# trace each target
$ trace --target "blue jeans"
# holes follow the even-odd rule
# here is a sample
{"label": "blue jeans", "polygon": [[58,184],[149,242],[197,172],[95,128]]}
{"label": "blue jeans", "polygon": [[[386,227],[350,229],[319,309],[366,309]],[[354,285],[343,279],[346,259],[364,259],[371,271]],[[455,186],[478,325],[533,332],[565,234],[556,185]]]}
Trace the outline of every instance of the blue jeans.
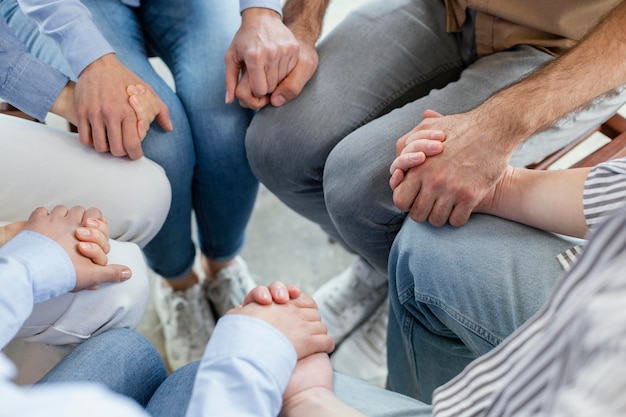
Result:
{"label": "blue jeans", "polygon": [[[445,114],[461,112],[475,107],[496,91],[517,80],[551,59],[547,54],[530,47],[523,47],[477,59],[472,50],[472,27],[465,27],[462,35],[445,33],[445,5],[439,0],[381,0],[368,3],[351,14],[320,43],[319,50],[320,64],[316,73],[297,99],[280,108],[264,108],[254,118],[245,137],[248,158],[253,171],[262,183],[292,209],[316,223],[327,233],[349,250],[363,257],[379,271],[386,272],[390,247],[404,220],[405,214],[394,206],[389,185],[389,167],[395,156],[395,142],[419,123],[424,110],[433,109]],[[525,165],[553,152],[607,118],[626,100],[622,98],[609,103],[587,117],[575,117],[530,139],[516,153],[511,163]]]}
{"label": "blue jeans", "polygon": [[[149,341],[138,333],[125,329],[115,329],[94,337],[83,343],[67,356],[38,383],[87,382],[99,383],[120,394],[130,397],[146,408],[149,414],[155,417],[175,416],[180,417],[185,415],[191,395],[199,362],[190,363],[168,376],[159,355]],[[358,379],[342,375],[335,375],[335,391],[340,399],[371,417],[404,417],[431,416],[431,407],[396,393],[390,392]]]}
{"label": "blue jeans", "polygon": [[474,214],[466,225],[456,229],[448,225],[438,228],[407,219],[393,245],[389,261],[390,299],[392,310],[389,321],[388,344],[389,388],[424,401],[430,402],[433,390],[455,376],[472,360],[488,352],[534,314],[546,301],[563,270],[555,256],[582,241],[557,235],[488,215]]}
{"label": "blue jeans", "polygon": [[117,328],[93,337],[80,344],[47,374],[37,384],[72,382],[89,382],[100,383],[113,391],[132,398],[142,406],[146,406],[156,390],[167,377],[166,369],[158,353],[151,343],[139,333],[127,329]]}
{"label": "blue jeans", "polygon": [[[237,2],[214,0],[144,0],[139,8],[131,8],[116,0],[83,0],[101,31],[114,49],[120,61],[152,87],[169,108],[174,128],[174,132],[164,132],[155,122],[143,143],[145,155],[163,167],[172,187],[172,204],[163,228],[145,248],[149,266],[162,276],[172,279],[181,277],[191,270],[196,252],[192,237],[192,209],[197,221],[200,251],[210,259],[224,261],[231,259],[241,250],[245,240],[245,230],[255,201],[258,183],[250,169],[245,155],[244,136],[253,113],[238,106],[224,104],[225,89],[223,57],[240,21]],[[2,13],[18,36],[26,43],[34,54],[74,78],[55,44],[49,39],[39,34],[35,24],[21,13],[15,0],[1,0]],[[158,55],[170,69],[175,82],[176,93],[155,72],[147,57],[146,47]]]}

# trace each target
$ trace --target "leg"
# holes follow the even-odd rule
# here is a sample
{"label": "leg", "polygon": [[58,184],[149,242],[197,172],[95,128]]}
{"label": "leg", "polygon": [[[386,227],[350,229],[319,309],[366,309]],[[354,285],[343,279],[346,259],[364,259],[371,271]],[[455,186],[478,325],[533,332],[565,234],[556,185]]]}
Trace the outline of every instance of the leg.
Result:
{"label": "leg", "polygon": [[125,329],[114,329],[106,332],[85,342],[78,347],[54,368],[39,382],[40,384],[70,382],[98,382],[116,392],[134,399],[142,406],[146,405],[155,391],[167,377],[166,371],[158,353],[147,339],[138,333]]}
{"label": "leg", "polygon": [[393,392],[382,389],[359,379],[335,373],[334,389],[338,398],[348,405],[360,411],[370,417],[428,417],[432,416],[432,407],[416,400]]}
{"label": "leg", "polygon": [[[111,251],[109,255],[109,262],[130,266],[134,276],[126,282],[103,284],[99,290],[65,294],[34,306],[33,311],[16,336],[16,340],[11,344],[17,344],[6,353],[18,365],[21,383],[36,381],[75,346],[84,342],[95,336],[116,328],[126,328],[133,329],[137,327],[143,316],[147,304],[149,291],[147,270],[140,250],[135,244],[111,241]],[[36,352],[38,357],[32,357]]]}
{"label": "leg", "polygon": [[169,210],[170,188],[162,169],[150,160],[144,158],[136,161],[115,158],[107,154],[100,154],[80,144],[77,135],[9,116],[0,116],[0,125],[3,133],[0,138],[0,176],[4,185],[0,191],[0,201],[9,202],[0,208],[0,220],[9,222],[25,220],[36,207],[43,206],[50,209],[57,205],[98,207],[108,219],[110,238],[137,243],[143,247],[157,234]]}
{"label": "leg", "polygon": [[164,225],[155,238],[146,246],[145,251],[150,267],[159,274],[169,279],[184,277],[192,268],[195,256],[195,247],[191,235],[191,192],[193,173],[196,162],[190,130],[184,107],[174,92],[156,72],[148,60],[141,18],[136,10],[125,5],[118,0],[86,0],[82,2],[89,8],[99,29],[115,50],[120,61],[152,87],[168,107],[175,131],[165,132],[156,124],[152,125],[143,143],[145,155],[162,166],[170,182],[172,190],[171,208]]}
{"label": "leg", "polygon": [[198,368],[199,362],[193,362],[181,368],[169,376],[166,380],[155,393],[146,408],[146,409],[152,417],[181,416],[185,415],[191,396],[193,385]]}
{"label": "leg", "polygon": [[244,136],[253,113],[236,104],[228,105],[224,104],[225,87],[223,58],[230,42],[240,24],[240,18],[237,3],[214,0],[171,1],[150,0],[142,2],[140,12],[149,45],[161,57],[171,70],[176,84],[176,91],[186,111],[190,126],[197,161],[192,185],[193,205],[198,225],[198,233],[201,252],[209,259],[222,262],[229,261],[240,251],[244,243],[244,234],[255,200],[258,183],[249,167],[245,153]]}
{"label": "leg", "polygon": [[433,88],[439,88],[456,79],[466,64],[462,60],[456,36],[445,34],[445,11],[441,1],[424,1],[393,0],[371,3],[351,14],[319,46],[320,64],[315,75],[297,99],[280,108],[265,108],[253,119],[246,138],[248,158],[255,174],[266,186],[291,208],[318,224],[338,242],[344,242],[328,215],[323,188],[326,180],[324,169],[328,155],[343,138],[359,127],[403,104],[426,94]]}
{"label": "leg", "polygon": [[429,402],[433,390],[455,376],[472,360],[492,349],[535,313],[546,300],[562,271],[555,255],[580,242],[488,215],[473,215],[467,224],[459,228],[447,226],[437,228],[407,220],[396,238],[390,258],[390,295],[392,310],[388,335],[389,387],[397,391]]}

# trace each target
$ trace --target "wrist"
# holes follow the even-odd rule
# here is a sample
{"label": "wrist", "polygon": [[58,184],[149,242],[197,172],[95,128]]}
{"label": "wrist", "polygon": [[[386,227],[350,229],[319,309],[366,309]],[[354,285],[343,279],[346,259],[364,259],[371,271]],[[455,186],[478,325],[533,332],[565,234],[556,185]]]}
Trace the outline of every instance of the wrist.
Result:
{"label": "wrist", "polygon": [[320,386],[316,386],[299,392],[283,400],[283,406],[279,417],[287,417],[304,415],[306,414],[299,410],[316,410],[337,400],[334,393],[327,388]]}
{"label": "wrist", "polygon": [[75,84],[73,81],[69,81],[66,85],[61,91],[52,105],[50,109],[50,112],[64,118],[70,122],[76,124],[76,112],[74,104],[74,98]]}

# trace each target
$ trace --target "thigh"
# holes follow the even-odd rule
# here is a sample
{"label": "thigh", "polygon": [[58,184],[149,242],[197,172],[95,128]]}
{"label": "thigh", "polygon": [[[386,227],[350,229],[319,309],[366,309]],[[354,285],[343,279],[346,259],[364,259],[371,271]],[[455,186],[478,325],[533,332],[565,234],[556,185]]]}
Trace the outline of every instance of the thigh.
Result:
{"label": "thigh", "polygon": [[348,405],[360,411],[370,417],[428,417],[432,416],[432,407],[416,400],[400,394],[386,390],[362,380],[345,375],[335,373],[334,389],[338,398]]}
{"label": "thigh", "polygon": [[168,212],[170,197],[170,186],[161,168],[153,162],[145,158],[135,161],[130,161],[124,158],[115,158],[108,154],[101,154],[80,144],[77,135],[9,116],[0,115],[0,124],[2,131],[0,138],[0,176],[4,185],[0,190],[0,200],[5,202],[0,210],[0,219],[11,222],[25,220],[36,207],[42,206],[50,209],[57,205],[99,207],[108,220],[110,236],[115,239],[134,242],[143,246],[158,232]]}
{"label": "thigh", "polygon": [[581,242],[488,215],[473,215],[467,224],[459,228],[448,226],[437,228],[407,219],[393,244],[389,263],[390,297],[393,313],[390,317],[388,349],[396,353],[389,356],[389,384],[395,390],[429,402],[432,391],[458,374],[474,359],[488,352],[538,311],[545,301],[563,271],[556,257],[560,253]]}
{"label": "thigh", "polygon": [[426,94],[433,88],[440,88],[456,78],[465,66],[459,50],[456,37],[445,32],[445,9],[440,1],[391,0],[373,2],[353,12],[319,44],[319,67],[298,98],[286,105],[278,108],[267,107],[261,110],[253,119],[246,138],[249,159],[254,171],[263,174],[261,180],[271,180],[303,174],[307,177],[321,174],[328,154],[338,142],[357,128],[406,103]]}
{"label": "thigh", "polygon": [[97,382],[116,392],[134,399],[144,407],[153,394],[167,376],[165,367],[157,351],[147,339],[138,333],[127,329],[116,329],[104,333],[80,345],[68,355],[44,377],[40,380],[39,384],[70,382]]}

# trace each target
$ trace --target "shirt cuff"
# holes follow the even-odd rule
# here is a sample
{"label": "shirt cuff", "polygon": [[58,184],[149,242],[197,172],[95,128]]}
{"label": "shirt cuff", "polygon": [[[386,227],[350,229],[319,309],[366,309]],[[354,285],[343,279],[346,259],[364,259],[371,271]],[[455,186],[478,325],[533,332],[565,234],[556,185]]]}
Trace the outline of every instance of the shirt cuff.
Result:
{"label": "shirt cuff", "polygon": [[26,230],[19,233],[1,247],[2,254],[15,257],[27,267],[32,281],[33,303],[42,302],[72,290],[76,284],[76,276],[74,267],[69,257],[62,247],[53,240],[39,233]]}
{"label": "shirt cuff", "polygon": [[249,8],[264,8],[273,10],[279,14],[282,20],[283,17],[281,1],[279,0],[240,0],[240,13]]}

